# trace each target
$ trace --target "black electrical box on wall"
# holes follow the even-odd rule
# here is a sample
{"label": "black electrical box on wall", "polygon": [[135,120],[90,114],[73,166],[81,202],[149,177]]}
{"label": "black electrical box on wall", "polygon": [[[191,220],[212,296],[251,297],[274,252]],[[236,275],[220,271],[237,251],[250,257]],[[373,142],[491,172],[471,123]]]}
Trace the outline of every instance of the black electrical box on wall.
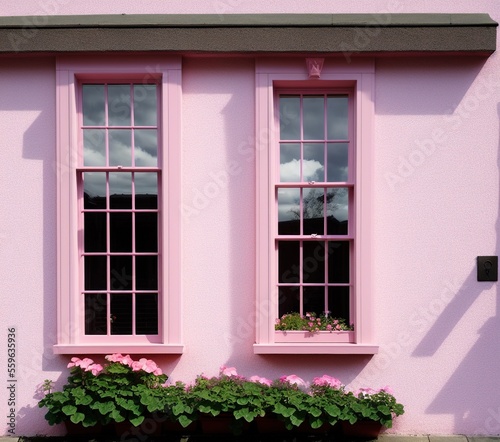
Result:
{"label": "black electrical box on wall", "polygon": [[498,256],[477,256],[477,281],[498,281]]}

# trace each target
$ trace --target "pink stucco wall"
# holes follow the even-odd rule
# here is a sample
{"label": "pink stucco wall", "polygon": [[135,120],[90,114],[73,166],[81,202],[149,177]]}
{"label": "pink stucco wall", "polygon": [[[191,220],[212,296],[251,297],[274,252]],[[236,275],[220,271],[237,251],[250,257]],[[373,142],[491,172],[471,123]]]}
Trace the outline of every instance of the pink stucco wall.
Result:
{"label": "pink stucco wall", "polygon": [[[185,353],[181,356],[154,357],[173,380],[191,380],[198,373],[216,374],[221,364],[236,366],[241,374],[271,377],[294,373],[310,381],[316,375],[330,374],[353,386],[391,386],[407,410],[390,431],[405,434],[500,433],[500,322],[496,283],[476,282],[476,255],[499,255],[499,167],[500,61],[496,53],[489,58],[383,58],[376,60],[374,283],[376,341],[381,345],[378,356],[258,356],[253,354],[255,277],[255,165],[247,147],[252,146],[254,133],[254,59],[186,57],[183,61],[182,197],[185,213],[182,228],[183,314]],[[5,361],[7,328],[16,326],[18,356],[17,435],[57,434],[59,429],[47,426],[37,405],[36,386],[48,377],[63,382],[68,357],[52,355],[56,321],[55,172],[55,78],[53,57],[0,59],[0,262],[0,309],[3,329],[0,334],[0,361]],[[117,3],[94,1],[81,2],[29,0],[2,5],[1,15],[146,13],[383,12],[486,12],[499,22],[500,7],[490,1],[407,1],[332,2],[274,1],[255,0],[171,1],[167,3],[123,1]],[[7,402],[0,394],[0,416],[8,416]],[[6,432],[3,418],[0,424],[0,434]]]}

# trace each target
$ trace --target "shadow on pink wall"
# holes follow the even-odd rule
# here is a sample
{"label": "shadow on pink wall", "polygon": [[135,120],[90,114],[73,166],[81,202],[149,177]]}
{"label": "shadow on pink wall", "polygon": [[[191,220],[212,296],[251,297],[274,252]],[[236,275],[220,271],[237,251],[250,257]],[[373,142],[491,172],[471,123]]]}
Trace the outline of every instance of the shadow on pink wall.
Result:
{"label": "shadow on pink wall", "polygon": [[[415,357],[430,358],[440,350],[446,351],[447,340],[454,328],[463,318],[466,313],[481,296],[492,296],[496,293],[496,315],[485,319],[484,324],[478,329],[471,329],[470,333],[478,334],[478,339],[429,406],[426,411],[433,414],[451,414],[455,416],[455,428],[458,433],[473,427],[473,434],[498,434],[500,430],[500,306],[497,293],[494,289],[498,287],[498,282],[478,282],[476,264],[474,256],[474,265],[458,291],[444,308],[413,353]],[[485,255],[499,255],[500,251],[500,213],[496,222],[496,239],[494,250],[488,249],[484,251]],[[499,197],[500,182],[498,187],[491,189],[491,204],[496,204]],[[500,172],[500,144],[499,142],[497,162],[497,168]],[[497,113],[500,121],[500,104],[497,104]],[[491,129],[499,132],[498,125]],[[458,397],[462,399],[458,401],[449,399]],[[440,367],[435,367],[438,372]],[[469,234],[475,235],[474,231]]]}

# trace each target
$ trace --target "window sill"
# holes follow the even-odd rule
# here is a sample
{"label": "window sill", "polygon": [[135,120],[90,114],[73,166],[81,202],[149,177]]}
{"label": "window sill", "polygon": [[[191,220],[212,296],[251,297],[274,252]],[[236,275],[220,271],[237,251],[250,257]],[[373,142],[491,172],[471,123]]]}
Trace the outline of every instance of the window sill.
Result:
{"label": "window sill", "polygon": [[120,352],[120,353],[135,354],[182,354],[184,350],[184,345],[180,344],[150,344],[146,345],[142,344],[107,344],[103,345],[81,344],[57,344],[52,347],[55,354],[110,354]]}
{"label": "window sill", "polygon": [[374,344],[337,343],[314,342],[294,343],[285,343],[254,344],[254,353],[257,354],[374,354],[378,353],[379,346]]}

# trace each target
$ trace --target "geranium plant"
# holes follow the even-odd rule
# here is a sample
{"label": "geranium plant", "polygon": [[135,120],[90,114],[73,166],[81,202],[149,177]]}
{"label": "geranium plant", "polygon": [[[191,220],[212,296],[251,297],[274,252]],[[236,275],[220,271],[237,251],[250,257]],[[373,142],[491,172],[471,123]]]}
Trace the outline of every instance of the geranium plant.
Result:
{"label": "geranium plant", "polygon": [[198,376],[193,384],[187,387],[189,402],[194,410],[201,416],[206,415],[215,417],[221,414],[226,415],[231,415],[234,419],[232,423],[233,432],[237,434],[241,433],[244,421],[251,422],[257,416],[265,414],[264,406],[265,404],[262,393],[263,384],[259,382],[253,382],[239,375],[234,367],[228,367],[222,366],[218,376],[208,378],[202,375]]}
{"label": "geranium plant", "polygon": [[354,423],[360,420],[369,420],[378,422],[388,428],[392,427],[393,416],[398,416],[404,413],[404,408],[402,404],[397,403],[391,389],[387,386],[377,390],[370,388],[362,388],[352,393],[353,398],[349,408],[351,410],[350,423]]}
{"label": "geranium plant", "polygon": [[146,359],[135,361],[129,356],[116,354],[106,356],[106,362],[103,366],[89,359],[72,358],[68,366],[71,373],[61,391],[53,391],[52,381],[45,381],[46,396],[38,403],[40,407],[49,408],[45,416],[51,425],[68,421],[87,427],[114,422],[118,423],[126,421],[136,426],[140,425],[146,417],[161,414],[162,420],[167,418],[186,427],[199,419],[209,418],[214,419],[222,415],[231,420],[231,426],[234,433],[241,433],[244,426],[259,418],[270,417],[281,421],[286,429],[290,430],[306,423],[313,429],[330,428],[338,422],[354,424],[365,419],[391,428],[393,418],[405,412],[403,406],[397,402],[388,386],[378,390],[365,388],[350,392],[337,378],[326,375],[314,378],[310,383],[293,374],[272,380],[257,376],[246,378],[238,374],[236,368],[221,366],[218,376],[208,377],[200,374],[189,386],[179,381],[174,384],[166,385],[167,377],[153,361]]}
{"label": "geranium plant", "polygon": [[[68,366],[71,370],[67,382],[60,391],[48,390],[44,398],[39,402],[39,406],[48,408],[45,418],[52,425],[69,420],[76,424],[80,424],[86,427],[113,422],[119,422],[128,421],[137,426],[141,424],[150,412],[144,402],[148,402],[147,398],[152,392],[166,382],[167,377],[161,370],[154,361],[143,358],[137,361],[133,360],[129,355],[114,354],[104,357],[108,361],[103,365],[99,364],[88,358],[81,359],[76,357],[72,358]],[[51,385],[47,380],[45,385]]]}
{"label": "geranium plant", "polygon": [[276,319],[275,330],[288,331],[307,331],[312,333],[316,333],[322,331],[327,331],[331,332],[338,331],[353,331],[353,325],[348,325],[343,318],[339,318],[331,317],[328,311],[318,317],[315,313],[306,313],[305,315],[295,312],[293,313],[284,314],[281,318]]}

